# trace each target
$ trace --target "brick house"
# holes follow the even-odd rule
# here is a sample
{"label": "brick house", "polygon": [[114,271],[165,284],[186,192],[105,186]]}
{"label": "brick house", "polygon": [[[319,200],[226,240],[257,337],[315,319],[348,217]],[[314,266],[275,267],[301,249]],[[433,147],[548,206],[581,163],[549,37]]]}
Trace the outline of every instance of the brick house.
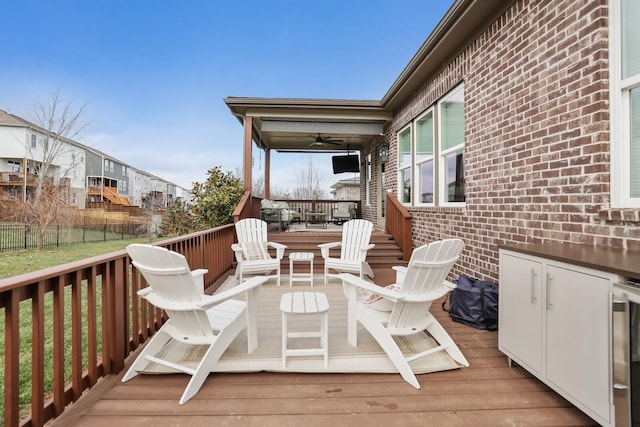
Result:
{"label": "brick house", "polygon": [[[314,130],[330,136],[349,136],[344,129],[332,130],[331,124],[360,121],[362,125],[382,125],[382,134],[367,133],[359,147],[362,167],[360,174],[364,216],[379,225],[383,195],[390,191],[412,214],[412,242],[414,247],[440,238],[461,237],[466,245],[457,272],[488,279],[498,280],[498,245],[505,243],[574,243],[640,251],[640,149],[638,127],[640,64],[629,47],[640,43],[637,19],[623,23],[624,18],[638,16],[639,10],[632,0],[483,1],[461,0],[456,1],[380,101],[354,101],[347,107],[345,101],[230,98],[224,100],[245,126],[245,149],[250,136],[262,150],[277,149],[277,134],[270,134],[269,120],[281,116],[314,123]],[[388,146],[388,161],[382,162],[380,148]],[[289,127],[292,135],[299,128]]]}
{"label": "brick house", "polygon": [[359,178],[354,178],[341,179],[331,185],[331,194],[333,199],[338,200],[360,200],[360,185]]}

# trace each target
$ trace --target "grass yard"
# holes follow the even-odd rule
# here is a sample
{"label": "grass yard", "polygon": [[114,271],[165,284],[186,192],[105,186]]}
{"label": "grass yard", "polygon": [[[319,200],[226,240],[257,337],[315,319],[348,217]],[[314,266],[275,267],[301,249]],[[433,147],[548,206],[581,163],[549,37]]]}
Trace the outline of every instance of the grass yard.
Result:
{"label": "grass yard", "polygon": [[124,249],[131,243],[148,243],[149,239],[147,237],[138,239],[103,241],[94,243],[90,243],[67,245],[56,248],[47,249],[43,249],[39,251],[31,250],[27,250],[0,252],[0,279],[34,271],[41,269],[103,254]]}
{"label": "grass yard", "polygon": [[[121,240],[70,245],[52,249],[13,251],[0,253],[0,279],[34,271],[78,260],[125,249],[128,244],[135,243],[149,243],[148,237],[139,239]],[[21,416],[27,415],[30,409],[31,393],[31,300],[20,303],[20,394]],[[53,356],[53,346],[51,334],[53,319],[51,312],[53,295],[49,292],[46,296],[45,321],[45,330],[49,331],[45,340],[45,366],[52,366]],[[4,396],[4,370],[5,332],[4,327],[0,327],[0,396]],[[71,373],[71,345],[65,345],[65,360],[66,364],[65,379],[69,382]],[[65,293],[65,318],[70,319],[71,303],[71,289],[67,289]],[[45,369],[45,389],[52,389],[53,373],[50,369]],[[0,398],[0,426],[4,426],[4,400]],[[71,343],[71,327],[65,327],[65,341]],[[83,351],[83,365],[87,363],[87,352],[85,347]],[[4,322],[4,308],[0,308],[0,321]],[[86,301],[86,288],[82,289],[82,300]],[[98,294],[97,299],[98,303],[102,300]],[[85,328],[82,335],[87,337]],[[83,314],[87,306],[83,306]],[[101,289],[98,282],[97,290]],[[98,334],[99,340],[102,334]]]}

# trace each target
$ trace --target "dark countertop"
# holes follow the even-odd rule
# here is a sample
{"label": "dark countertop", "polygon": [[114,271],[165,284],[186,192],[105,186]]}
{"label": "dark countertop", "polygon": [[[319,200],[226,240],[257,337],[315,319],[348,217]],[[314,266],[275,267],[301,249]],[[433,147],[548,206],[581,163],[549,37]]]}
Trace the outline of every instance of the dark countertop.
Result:
{"label": "dark countertop", "polygon": [[584,245],[568,243],[552,243],[526,244],[508,243],[499,245],[499,249],[503,249],[563,262],[571,264],[617,274],[627,278],[640,279],[640,252],[636,252],[619,249]]}

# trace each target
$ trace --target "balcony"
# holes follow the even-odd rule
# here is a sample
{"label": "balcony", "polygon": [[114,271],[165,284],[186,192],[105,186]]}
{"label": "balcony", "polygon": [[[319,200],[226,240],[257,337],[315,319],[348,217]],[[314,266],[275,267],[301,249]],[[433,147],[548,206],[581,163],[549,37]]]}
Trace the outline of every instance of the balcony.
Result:
{"label": "balcony", "polygon": [[[0,306],[3,310],[5,333],[4,426],[43,426],[128,425],[302,425],[459,425],[490,426],[530,424],[588,426],[594,422],[521,368],[508,366],[506,357],[497,350],[497,333],[477,330],[452,322],[437,303],[431,308],[471,362],[470,368],[420,375],[421,390],[410,387],[396,374],[324,374],[240,373],[211,375],[195,398],[183,406],[178,405],[177,398],[187,381],[183,375],[140,376],[123,385],[120,380],[134,353],[161,326],[163,316],[137,297],[136,292],[143,285],[130,273],[130,261],[125,250],[0,281]],[[234,226],[226,226],[158,243],[184,254],[191,265],[210,270],[204,279],[208,292],[213,292],[233,271],[233,254],[229,247],[235,238]],[[31,413],[21,417],[18,412],[20,335],[17,329],[20,303],[31,306],[33,323],[31,349]],[[388,234],[378,229],[372,238],[377,247],[370,260],[378,284],[390,283],[394,277],[390,265],[401,264],[402,250]],[[289,245],[288,251],[316,250],[318,242],[338,240],[341,232],[337,230],[297,233],[274,231],[273,239]],[[71,371],[66,380],[63,375],[66,355],[63,337],[66,329],[71,331]],[[53,334],[54,361],[44,361],[44,343],[46,334]],[[44,371],[53,371],[53,393],[44,395]],[[53,331],[44,330],[44,316],[53,315]],[[53,307],[45,309],[46,294],[52,294]],[[288,274],[288,262],[283,262],[282,275]],[[70,315],[65,314],[65,299],[71,307]],[[323,265],[319,262],[314,265],[318,274]],[[87,343],[86,357],[80,347]]]}

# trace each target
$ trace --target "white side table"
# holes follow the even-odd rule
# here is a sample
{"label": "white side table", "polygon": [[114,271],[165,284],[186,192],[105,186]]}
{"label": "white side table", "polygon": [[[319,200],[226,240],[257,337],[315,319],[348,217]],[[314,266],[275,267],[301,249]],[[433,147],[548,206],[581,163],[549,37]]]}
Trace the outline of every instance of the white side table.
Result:
{"label": "white side table", "polygon": [[[289,254],[290,267],[289,265],[289,273],[290,287],[292,286],[294,281],[309,281],[312,288],[313,286],[313,262],[314,254],[306,252],[293,252]],[[294,262],[310,262],[310,270],[309,274],[305,273],[294,273]]]}
{"label": "white side table", "polygon": [[[280,307],[282,314],[282,364],[284,369],[286,366],[286,358],[296,356],[311,356],[320,355],[324,356],[324,366],[328,368],[328,316],[329,304],[325,294],[317,292],[294,292],[292,293],[286,293],[281,296]],[[290,332],[288,329],[288,316],[300,316],[302,315],[321,315],[319,331],[310,331]],[[288,349],[288,338],[313,338],[320,337],[320,346],[312,348],[304,348]]]}

